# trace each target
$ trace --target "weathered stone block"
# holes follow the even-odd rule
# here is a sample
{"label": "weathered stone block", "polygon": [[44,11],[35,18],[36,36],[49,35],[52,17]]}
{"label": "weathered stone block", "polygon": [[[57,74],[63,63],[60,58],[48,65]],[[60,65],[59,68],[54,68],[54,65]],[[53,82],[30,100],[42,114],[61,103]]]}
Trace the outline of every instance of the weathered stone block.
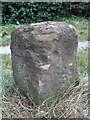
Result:
{"label": "weathered stone block", "polygon": [[12,62],[13,74],[15,82],[24,95],[25,95],[37,104],[41,103],[43,101],[48,97],[51,96],[58,91],[60,87],[61,91],[63,89],[65,90],[71,83],[78,79],[78,75],[76,63],[76,54],[78,43],[77,39],[78,40],[75,28],[73,26],[66,23],[58,22],[40,22],[42,23],[37,23],[24,26],[14,30],[11,34],[11,48]]}

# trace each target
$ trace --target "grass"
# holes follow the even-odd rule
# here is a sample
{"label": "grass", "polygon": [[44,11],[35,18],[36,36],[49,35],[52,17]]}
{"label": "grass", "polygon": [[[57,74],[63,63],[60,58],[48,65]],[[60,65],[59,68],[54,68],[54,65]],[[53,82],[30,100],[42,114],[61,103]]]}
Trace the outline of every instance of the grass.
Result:
{"label": "grass", "polygon": [[[21,117],[28,118],[45,118],[43,117],[52,118],[52,117],[59,118],[80,118],[88,118],[88,97],[87,99],[88,93],[88,82],[86,77],[88,73],[87,69],[86,68],[88,67],[87,50],[86,51],[82,50],[77,53],[77,60],[78,68],[80,72],[80,76],[81,80],[79,85],[75,87],[74,88],[74,84],[71,84],[69,88],[68,88],[66,92],[62,97],[58,97],[59,96],[57,95],[56,99],[53,100],[50,105],[50,99],[52,99],[53,98],[49,98],[45,101],[39,106],[33,106],[30,101],[29,101],[19,93],[18,89],[13,86],[13,81],[11,63],[11,59],[10,55],[0,55],[1,62],[2,64],[2,68],[0,69],[0,73],[2,73],[2,80],[4,87],[3,102],[2,107],[3,113],[3,117],[12,118],[10,117],[17,118],[23,118]],[[49,105],[48,107],[48,103],[49,101]],[[57,98],[58,98],[58,100],[57,102]],[[67,96],[68,94],[68,98]],[[84,72],[81,72],[82,71]]]}
{"label": "grass", "polygon": [[11,64],[11,59],[10,55],[0,55],[0,61],[1,59],[0,63],[1,65],[0,69],[0,73],[2,84],[3,91],[4,90],[8,90],[8,92],[13,90],[14,86],[13,85],[13,78]]}
{"label": "grass", "polygon": [[77,52],[77,63],[80,74],[81,79],[82,78],[87,75],[89,66],[90,66],[88,60],[88,50],[79,50],[79,52]]}
{"label": "grass", "polygon": [[[77,30],[77,32],[79,37],[79,41],[84,41],[88,40],[88,20],[84,18],[73,16],[74,17],[68,18],[63,17],[55,20],[53,21],[57,21],[66,22],[73,25]],[[19,25],[9,24],[7,26],[7,24],[3,26],[2,25],[2,30],[0,34],[0,45],[5,45],[3,46],[8,45],[10,44],[10,38],[11,38],[10,34],[12,30],[20,26],[20,23]]]}
{"label": "grass", "polygon": [[19,27],[19,25],[9,24],[2,26],[2,29],[0,35],[0,45],[4,45],[2,46],[9,45],[10,44],[11,36],[11,31],[18,27]]}

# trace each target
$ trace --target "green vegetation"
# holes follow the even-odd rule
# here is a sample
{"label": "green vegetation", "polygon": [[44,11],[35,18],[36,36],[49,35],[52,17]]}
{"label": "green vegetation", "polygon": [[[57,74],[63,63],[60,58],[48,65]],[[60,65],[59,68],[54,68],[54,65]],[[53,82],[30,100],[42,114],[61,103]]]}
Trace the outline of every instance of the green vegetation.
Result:
{"label": "green vegetation", "polygon": [[2,29],[0,35],[0,45],[5,45],[3,46],[8,45],[10,44],[11,36],[12,35],[10,35],[12,30],[20,26],[18,25],[10,24],[6,24],[8,25],[2,26]]}
{"label": "green vegetation", "polygon": [[[78,17],[72,16],[74,17],[68,18],[63,17],[61,18],[56,19],[53,21],[66,22],[73,25],[77,30],[78,35],[79,37],[79,41],[83,41],[88,40],[88,20],[84,18]],[[10,40],[11,38],[10,34],[12,30],[18,27],[20,27],[20,24],[16,25],[12,24],[7,24],[2,26],[2,30],[0,34],[0,45],[5,45],[3,46],[8,45],[10,44]]]}
{"label": "green vegetation", "polygon": [[0,55],[0,63],[1,65],[0,70],[0,74],[2,81],[1,79],[2,83],[3,90],[7,90],[9,93],[9,91],[13,91],[14,86],[13,83],[12,69],[11,66],[11,59],[10,55]]}
{"label": "green vegetation", "polygon": [[90,66],[88,60],[88,50],[79,50],[79,52],[77,52],[77,63],[80,74],[81,79],[82,78],[86,76],[88,76],[88,71],[89,73],[88,69]]}
{"label": "green vegetation", "polygon": [[79,50],[79,52],[77,52],[77,61],[79,62],[77,62],[79,67],[83,69],[88,66],[88,50]]}
{"label": "green vegetation", "polygon": [[82,17],[89,18],[89,13],[90,3],[88,2],[89,3],[81,2],[62,2],[64,3],[56,2],[44,2],[44,5],[43,2],[14,2],[3,2],[2,5],[2,18],[3,18],[2,20],[3,24],[17,24],[18,21],[20,24],[36,22],[46,21],[50,21],[60,18],[64,17],[69,18],[73,16],[73,15],[79,17],[77,16]]}

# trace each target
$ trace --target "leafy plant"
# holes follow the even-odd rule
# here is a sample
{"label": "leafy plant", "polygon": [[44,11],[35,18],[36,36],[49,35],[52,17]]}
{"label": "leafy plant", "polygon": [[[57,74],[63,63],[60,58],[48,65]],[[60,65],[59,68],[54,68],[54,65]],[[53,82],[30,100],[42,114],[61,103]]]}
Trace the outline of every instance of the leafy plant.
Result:
{"label": "leafy plant", "polygon": [[89,12],[88,12],[90,7],[90,3],[82,3],[78,2],[72,3],[65,2],[61,3],[57,2],[44,2],[44,5],[43,2],[14,2],[3,2],[2,5],[2,23],[5,24],[7,23],[12,24],[16,24],[17,22],[22,23],[27,23],[36,22],[52,20],[56,18],[65,17],[69,17],[73,15],[75,16],[79,16],[87,18],[89,18]]}
{"label": "leafy plant", "polygon": [[10,24],[6,24],[8,25],[2,26],[2,30],[0,34],[0,45],[6,45],[10,44],[11,36],[11,31],[16,28],[20,26],[18,25]]}

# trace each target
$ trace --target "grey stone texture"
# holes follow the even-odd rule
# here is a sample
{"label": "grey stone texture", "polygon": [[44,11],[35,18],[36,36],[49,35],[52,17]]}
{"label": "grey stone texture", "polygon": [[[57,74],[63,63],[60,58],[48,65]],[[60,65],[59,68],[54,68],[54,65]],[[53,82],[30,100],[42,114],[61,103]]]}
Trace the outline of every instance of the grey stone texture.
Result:
{"label": "grey stone texture", "polygon": [[11,36],[11,50],[12,62],[13,74],[16,85],[17,85],[22,93],[30,99],[36,104],[39,104],[49,97],[52,96],[61,90],[62,92],[68,88],[72,83],[78,80],[78,76],[76,60],[76,55],[78,44],[78,39],[76,31],[74,27],[73,26],[66,23],[59,22],[55,22],[47,21],[49,22],[44,22],[26,25],[12,31]]}

